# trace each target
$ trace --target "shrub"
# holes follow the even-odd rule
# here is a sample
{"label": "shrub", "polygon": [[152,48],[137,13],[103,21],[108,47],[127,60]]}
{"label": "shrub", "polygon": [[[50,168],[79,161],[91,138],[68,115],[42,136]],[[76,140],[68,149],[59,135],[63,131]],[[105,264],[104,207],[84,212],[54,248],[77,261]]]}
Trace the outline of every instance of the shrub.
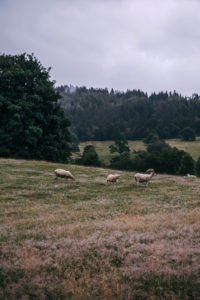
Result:
{"label": "shrub", "polygon": [[195,139],[195,131],[190,127],[185,127],[181,132],[181,139],[184,141],[194,141]]}
{"label": "shrub", "polygon": [[196,168],[196,173],[199,177],[200,175],[200,157],[199,157],[196,163],[196,164],[195,170]]}
{"label": "shrub", "polygon": [[78,163],[89,166],[100,166],[101,164],[100,160],[99,159],[98,155],[93,145],[89,145],[85,147],[81,158],[77,160],[76,159],[76,163]]}
{"label": "shrub", "polygon": [[187,173],[194,174],[195,170],[195,166],[193,158],[187,153],[185,153],[181,159],[179,171],[179,174],[186,175]]}

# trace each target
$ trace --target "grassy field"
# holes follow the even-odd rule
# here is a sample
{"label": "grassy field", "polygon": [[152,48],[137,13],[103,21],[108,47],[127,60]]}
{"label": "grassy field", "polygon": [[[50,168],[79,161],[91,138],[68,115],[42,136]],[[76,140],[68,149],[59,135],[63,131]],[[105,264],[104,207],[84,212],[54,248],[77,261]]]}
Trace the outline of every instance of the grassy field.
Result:
{"label": "grassy field", "polygon": [[[177,147],[178,149],[183,150],[191,154],[192,158],[196,160],[200,157],[200,137],[197,137],[196,141],[190,142],[181,141],[180,139],[170,139],[165,141],[169,144],[169,145],[173,147]],[[87,141],[89,142],[84,142],[80,143],[80,153],[82,153],[85,146],[87,145],[91,145],[95,146],[95,148],[98,154],[101,161],[108,165],[111,157],[113,155],[111,155],[109,150],[109,146],[115,143],[112,141]],[[128,142],[131,152],[134,150],[138,151],[139,150],[145,150],[146,148],[142,140],[137,140],[139,141],[130,141]],[[77,153],[76,155],[75,153],[75,157],[77,157]],[[79,157],[81,155],[79,154],[78,154]]]}
{"label": "grassy field", "polygon": [[[112,156],[112,154],[110,154],[110,150],[109,147],[112,143],[114,146],[114,142],[112,141],[89,141],[87,142],[81,142],[79,146],[80,150],[80,154],[78,154],[79,157],[81,153],[82,153],[85,146],[89,145],[93,145],[95,148],[99,156],[100,160],[101,161],[107,165],[109,165],[109,162]],[[132,151],[134,150],[138,151],[139,150],[145,150],[146,147],[145,146],[143,142],[144,141],[139,140],[137,141],[130,141],[128,142],[130,150]],[[77,154],[75,154],[75,157],[77,157]]]}
{"label": "grassy field", "polygon": [[176,139],[166,140],[167,143],[169,143],[169,145],[173,147],[177,147],[178,149],[183,150],[189,153],[193,158],[193,159],[197,160],[200,156],[200,137],[198,137],[197,136],[196,141],[188,142],[179,140],[181,139]]}
{"label": "grassy field", "polygon": [[[0,159],[0,166],[0,279],[0,299],[183,299],[199,299],[200,279],[200,178],[191,179],[177,176],[159,175],[153,178],[148,187],[143,184],[136,186],[133,179],[134,173],[120,171],[121,179],[117,184],[106,184],[105,178],[112,170],[34,161]],[[74,183],[63,179],[54,180],[53,170],[59,167],[70,170],[78,180]]]}

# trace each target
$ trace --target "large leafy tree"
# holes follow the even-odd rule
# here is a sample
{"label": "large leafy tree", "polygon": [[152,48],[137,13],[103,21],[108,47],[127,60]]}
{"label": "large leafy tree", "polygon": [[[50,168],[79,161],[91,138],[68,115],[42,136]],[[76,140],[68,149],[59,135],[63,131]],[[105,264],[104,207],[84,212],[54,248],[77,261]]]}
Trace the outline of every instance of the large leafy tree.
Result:
{"label": "large leafy tree", "polygon": [[9,157],[35,159],[43,159],[52,161],[65,162],[70,154],[69,144],[70,138],[68,127],[70,125],[69,121],[65,118],[62,110],[57,102],[60,96],[54,89],[54,82],[50,81],[49,69],[44,68],[38,60],[32,55],[23,54],[14,56],[8,55],[0,55],[0,146],[0,156],[5,157]]}

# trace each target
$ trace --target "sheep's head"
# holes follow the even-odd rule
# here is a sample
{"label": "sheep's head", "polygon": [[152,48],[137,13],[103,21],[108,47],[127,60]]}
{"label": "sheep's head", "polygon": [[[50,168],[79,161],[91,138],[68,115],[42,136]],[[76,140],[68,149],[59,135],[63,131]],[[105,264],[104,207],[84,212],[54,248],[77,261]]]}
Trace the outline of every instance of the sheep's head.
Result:
{"label": "sheep's head", "polygon": [[157,175],[154,171],[149,173],[151,175],[153,176],[151,177],[157,176]]}
{"label": "sheep's head", "polygon": [[148,174],[155,173],[155,170],[152,168],[148,169],[147,169],[145,173]]}
{"label": "sheep's head", "polygon": [[154,176],[157,176],[157,174],[156,174],[154,169],[152,168],[145,171],[147,172],[144,173],[148,174],[152,174],[152,178]]}

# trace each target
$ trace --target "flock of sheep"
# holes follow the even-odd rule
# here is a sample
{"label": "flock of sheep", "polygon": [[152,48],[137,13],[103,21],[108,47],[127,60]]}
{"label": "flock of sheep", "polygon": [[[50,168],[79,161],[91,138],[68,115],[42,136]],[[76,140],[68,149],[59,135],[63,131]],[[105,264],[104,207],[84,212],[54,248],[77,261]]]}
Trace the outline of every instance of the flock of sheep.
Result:
{"label": "flock of sheep", "polygon": [[[141,182],[146,182],[146,184],[147,186],[150,180],[151,180],[153,176],[156,176],[154,169],[148,169],[145,173],[145,174],[140,173],[136,173],[134,177],[137,185]],[[75,181],[75,177],[72,175],[70,171],[67,171],[63,169],[56,169],[54,172],[56,176],[55,179],[56,179],[59,177],[67,179],[71,179],[71,180]],[[106,179],[107,183],[110,182],[114,183],[115,182],[120,178],[120,175],[118,174],[109,174]]]}

